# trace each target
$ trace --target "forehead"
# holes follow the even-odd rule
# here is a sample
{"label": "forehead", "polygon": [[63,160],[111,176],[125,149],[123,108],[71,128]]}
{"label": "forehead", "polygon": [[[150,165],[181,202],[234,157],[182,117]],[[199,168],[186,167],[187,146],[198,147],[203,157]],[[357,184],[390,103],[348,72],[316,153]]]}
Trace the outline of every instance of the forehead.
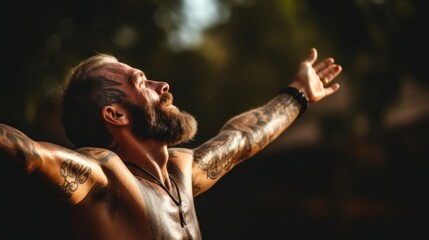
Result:
{"label": "forehead", "polygon": [[124,63],[120,62],[109,62],[104,64],[101,68],[96,71],[96,74],[100,74],[109,79],[121,82],[128,82],[132,80],[134,76],[142,72],[141,70],[134,68]]}

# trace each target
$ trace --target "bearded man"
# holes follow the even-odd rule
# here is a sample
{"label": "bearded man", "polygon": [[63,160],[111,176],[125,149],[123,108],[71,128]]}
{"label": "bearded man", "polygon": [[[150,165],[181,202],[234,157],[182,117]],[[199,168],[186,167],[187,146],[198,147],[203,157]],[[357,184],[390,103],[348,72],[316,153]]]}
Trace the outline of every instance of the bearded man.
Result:
{"label": "bearded man", "polygon": [[243,113],[229,120],[216,136],[194,149],[187,149],[174,147],[193,138],[197,130],[196,120],[190,115],[173,105],[168,83],[149,80],[144,72],[120,62],[111,55],[99,54],[83,61],[70,71],[64,91],[62,120],[66,134],[76,148],[72,150],[51,143],[35,141],[13,127],[0,124],[0,160],[15,161],[28,175],[34,173],[35,180],[55,186],[51,190],[60,199],[73,206],[74,230],[73,235],[75,239],[127,240],[142,239],[202,239],[194,206],[194,198],[209,189],[224,175],[244,160],[248,159],[271,142],[305,111],[308,103],[317,102],[340,89],[338,83],[330,84],[342,71],[341,65],[334,64],[334,58],[328,58],[314,66],[317,56],[317,49],[311,49],[310,54],[299,65],[298,70],[290,85],[281,90],[272,100],[260,107]]}

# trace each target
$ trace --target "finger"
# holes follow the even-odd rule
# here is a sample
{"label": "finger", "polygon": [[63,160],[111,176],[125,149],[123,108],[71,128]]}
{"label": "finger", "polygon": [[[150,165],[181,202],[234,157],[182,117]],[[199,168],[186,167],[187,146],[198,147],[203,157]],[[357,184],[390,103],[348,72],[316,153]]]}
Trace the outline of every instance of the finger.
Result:
{"label": "finger", "polygon": [[342,67],[340,65],[336,65],[337,64],[333,65],[333,66],[329,68],[329,72],[327,78],[328,76],[329,81],[331,81],[337,77],[341,72],[342,71]]}
{"label": "finger", "polygon": [[336,84],[333,84],[330,86],[326,88],[325,89],[325,96],[327,96],[331,95],[340,89],[340,85],[338,83],[334,83]]}
{"label": "finger", "polygon": [[332,65],[324,69],[318,73],[319,78],[324,82],[324,85],[326,85],[329,83],[339,75],[342,70],[342,68],[341,66],[336,64],[332,64]]}
{"label": "finger", "polygon": [[312,65],[314,64],[317,58],[317,50],[315,48],[311,48],[310,51],[310,52],[306,59],[304,60],[310,63]]}
{"label": "finger", "polygon": [[327,77],[328,77],[329,74],[330,79],[334,76],[336,75],[334,74],[338,75],[338,70],[339,65],[335,64],[331,64],[318,72],[317,74],[320,78]]}
{"label": "finger", "polygon": [[328,67],[334,63],[334,59],[332,58],[328,58],[324,60],[320,63],[315,66],[314,69],[316,72],[317,73]]}

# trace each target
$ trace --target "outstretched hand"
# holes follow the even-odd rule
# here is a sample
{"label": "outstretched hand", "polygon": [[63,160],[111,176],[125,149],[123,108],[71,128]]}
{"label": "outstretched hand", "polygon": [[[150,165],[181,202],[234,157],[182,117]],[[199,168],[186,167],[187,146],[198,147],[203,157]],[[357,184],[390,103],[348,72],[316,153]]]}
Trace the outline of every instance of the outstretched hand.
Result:
{"label": "outstretched hand", "polygon": [[337,83],[330,84],[342,71],[342,67],[338,64],[334,64],[334,58],[327,58],[313,67],[313,65],[317,58],[317,50],[313,47],[306,59],[299,64],[298,70],[293,81],[290,86],[297,88],[303,92],[310,102],[317,102],[326,97],[336,92],[341,86]]}

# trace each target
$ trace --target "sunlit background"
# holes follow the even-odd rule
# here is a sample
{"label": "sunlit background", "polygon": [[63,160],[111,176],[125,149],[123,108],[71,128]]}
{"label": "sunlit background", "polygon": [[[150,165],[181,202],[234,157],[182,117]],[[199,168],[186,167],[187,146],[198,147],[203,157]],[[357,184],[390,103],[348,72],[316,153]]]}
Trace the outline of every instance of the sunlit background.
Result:
{"label": "sunlit background", "polygon": [[[199,122],[199,131],[196,139],[183,147],[194,147],[212,137],[230,117],[266,102],[291,81],[299,62],[304,59],[311,47],[317,48],[320,59],[333,56],[344,69],[339,79],[342,90],[322,102],[310,105],[305,115],[268,147],[251,159],[241,164],[209,191],[195,200],[204,240],[261,239],[328,239],[332,240],[377,239],[429,239],[429,178],[427,173],[429,165],[428,128],[429,119],[428,40],[429,1],[417,0],[170,0],[24,1],[3,0],[0,4],[1,31],[0,122],[16,127],[34,139],[71,147],[61,128],[57,93],[68,70],[80,61],[96,53],[110,53],[129,65],[142,69],[149,78],[168,82],[177,106],[193,114]],[[68,212],[42,193],[43,188],[32,183],[26,176],[1,167],[0,239],[68,239],[68,222],[61,217]]]}

